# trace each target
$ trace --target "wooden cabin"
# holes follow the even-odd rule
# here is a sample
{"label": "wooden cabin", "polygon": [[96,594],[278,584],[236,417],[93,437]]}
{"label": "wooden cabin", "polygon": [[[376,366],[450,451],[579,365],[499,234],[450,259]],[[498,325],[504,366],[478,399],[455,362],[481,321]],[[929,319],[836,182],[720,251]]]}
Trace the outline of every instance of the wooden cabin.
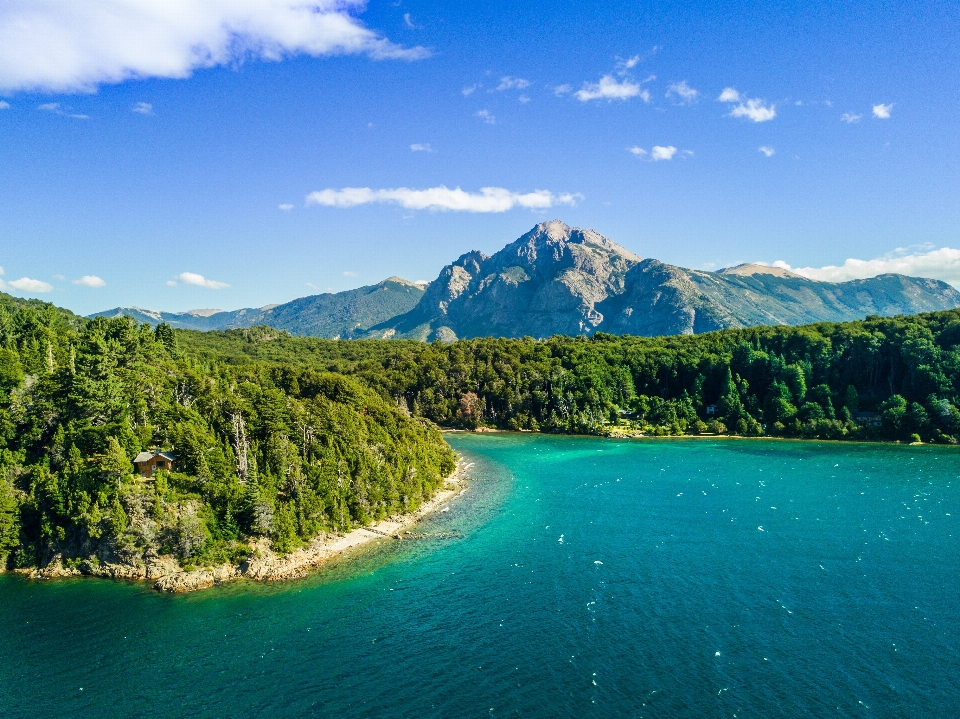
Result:
{"label": "wooden cabin", "polygon": [[139,453],[134,460],[134,465],[141,476],[148,479],[153,477],[154,473],[159,470],[175,471],[177,463],[175,455],[169,451],[163,452],[158,451],[154,452],[143,451]]}

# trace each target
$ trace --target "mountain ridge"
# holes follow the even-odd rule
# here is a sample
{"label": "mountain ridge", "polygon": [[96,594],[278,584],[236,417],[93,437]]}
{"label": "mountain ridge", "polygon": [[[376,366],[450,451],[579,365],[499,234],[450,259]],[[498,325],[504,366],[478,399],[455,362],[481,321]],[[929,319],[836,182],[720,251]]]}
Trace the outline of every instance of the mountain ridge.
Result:
{"label": "mountain ridge", "polygon": [[783,268],[746,263],[712,272],[685,268],[639,256],[591,229],[573,228],[556,219],[541,223],[491,256],[475,250],[465,253],[443,268],[431,283],[413,282],[394,276],[379,283],[343,292],[309,296],[281,304],[223,312],[202,309],[173,314],[138,308],[117,308],[97,315],[128,314],[139,321],[200,330],[240,329],[262,324],[294,334],[332,338],[398,338],[447,341],[484,336],[520,337],[529,336],[612,334],[655,335],[688,334],[758,325],[796,325],[822,321],[849,321],[871,315],[911,314],[960,307],[960,292],[942,281],[891,274],[837,283],[812,280]]}

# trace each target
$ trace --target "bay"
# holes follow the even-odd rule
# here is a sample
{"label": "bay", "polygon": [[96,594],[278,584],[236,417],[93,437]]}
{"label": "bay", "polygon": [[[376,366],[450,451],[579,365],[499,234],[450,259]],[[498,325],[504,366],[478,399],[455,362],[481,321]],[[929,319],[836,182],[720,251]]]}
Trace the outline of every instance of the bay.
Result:
{"label": "bay", "polygon": [[34,582],[0,574],[0,716],[257,717],[941,717],[954,715],[960,696],[960,546],[960,455],[952,448],[749,440],[672,439],[628,441],[515,434],[449,436],[450,442],[474,464],[469,492],[417,529],[425,539],[381,542],[300,582],[266,586],[245,582],[187,596],[160,595],[145,585],[86,579]]}

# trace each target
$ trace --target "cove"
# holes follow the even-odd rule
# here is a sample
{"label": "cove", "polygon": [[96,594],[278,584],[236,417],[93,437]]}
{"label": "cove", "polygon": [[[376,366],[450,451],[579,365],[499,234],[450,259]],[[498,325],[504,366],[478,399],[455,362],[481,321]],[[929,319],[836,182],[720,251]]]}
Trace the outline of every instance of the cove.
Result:
{"label": "cove", "polygon": [[613,440],[513,434],[449,436],[450,443],[474,464],[470,491],[419,528],[424,540],[384,541],[303,581],[267,586],[243,583],[186,596],[160,595],[143,585],[86,579],[34,582],[0,574],[0,717],[265,717],[939,717],[953,715],[960,696],[960,547],[960,454],[950,448],[757,440]]}

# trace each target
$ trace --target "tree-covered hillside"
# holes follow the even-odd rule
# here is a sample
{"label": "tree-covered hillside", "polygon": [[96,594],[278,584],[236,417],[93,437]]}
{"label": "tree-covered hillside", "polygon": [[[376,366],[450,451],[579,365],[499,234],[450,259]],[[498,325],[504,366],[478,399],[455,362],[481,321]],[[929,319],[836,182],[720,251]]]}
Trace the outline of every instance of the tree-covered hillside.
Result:
{"label": "tree-covered hillside", "polygon": [[443,425],[470,428],[483,425],[500,428],[601,433],[638,430],[652,434],[717,433],[827,438],[954,441],[960,434],[960,309],[919,315],[792,327],[759,327],[689,336],[646,338],[600,334],[590,338],[557,336],[546,339],[480,339],[430,344],[399,340],[338,342],[287,336],[264,329],[209,334],[184,333],[181,340],[193,355],[220,357],[239,366],[254,360],[296,365],[299,371],[334,371],[358,376],[388,399]]}
{"label": "tree-covered hillside", "polygon": [[[16,566],[41,566],[59,553],[67,563],[142,563],[146,557],[172,553],[185,566],[241,560],[257,537],[268,538],[277,551],[288,551],[326,530],[340,530],[419,506],[454,468],[455,456],[430,422],[410,418],[352,377],[267,363],[225,364],[207,352],[201,361],[180,351],[174,331],[164,324],[154,329],[123,318],[84,320],[41,302],[25,302],[0,294],[0,555]],[[140,451],[155,448],[173,451],[179,465],[148,480],[134,475],[131,461]]]}

